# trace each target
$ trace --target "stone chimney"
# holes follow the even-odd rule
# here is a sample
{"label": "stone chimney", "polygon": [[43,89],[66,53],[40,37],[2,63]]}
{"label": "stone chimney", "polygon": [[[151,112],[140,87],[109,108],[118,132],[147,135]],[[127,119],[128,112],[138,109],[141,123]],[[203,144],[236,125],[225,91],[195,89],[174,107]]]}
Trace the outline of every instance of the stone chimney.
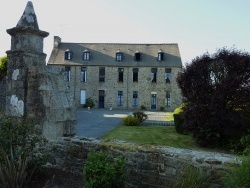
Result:
{"label": "stone chimney", "polygon": [[61,42],[61,38],[58,36],[54,36],[54,48],[58,48],[58,47]]}

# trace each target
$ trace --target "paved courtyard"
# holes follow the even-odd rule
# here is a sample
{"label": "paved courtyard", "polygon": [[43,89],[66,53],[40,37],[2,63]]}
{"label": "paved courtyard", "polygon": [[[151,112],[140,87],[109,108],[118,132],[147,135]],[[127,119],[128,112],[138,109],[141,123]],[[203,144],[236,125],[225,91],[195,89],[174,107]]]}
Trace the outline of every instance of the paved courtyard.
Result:
{"label": "paved courtyard", "polygon": [[[93,109],[79,108],[77,114],[77,123],[76,134],[77,136],[98,138],[104,134],[117,127],[122,125],[122,118],[128,116],[126,115],[131,114],[135,111],[129,110],[117,110],[97,109]],[[148,111],[143,112],[148,115],[148,119],[144,123],[145,125],[150,124],[162,124],[166,123],[166,112]]]}

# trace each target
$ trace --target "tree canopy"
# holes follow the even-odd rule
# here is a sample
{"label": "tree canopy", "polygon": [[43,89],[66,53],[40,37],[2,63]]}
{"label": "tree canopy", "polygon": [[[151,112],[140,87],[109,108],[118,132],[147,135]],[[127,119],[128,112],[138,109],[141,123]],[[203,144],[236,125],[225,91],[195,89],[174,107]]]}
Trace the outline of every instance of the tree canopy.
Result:
{"label": "tree canopy", "polygon": [[199,57],[193,59],[191,63],[187,65],[183,72],[178,76],[177,80],[178,84],[181,89],[185,104],[184,112],[183,113],[185,121],[183,126],[190,131],[196,139],[198,144],[206,146],[224,145],[230,141],[239,139],[242,135],[247,133],[250,129],[250,57],[249,53],[236,50],[223,48],[218,50],[215,54],[210,54],[206,53]]}
{"label": "tree canopy", "polygon": [[0,58],[0,82],[7,74],[7,56],[4,56]]}

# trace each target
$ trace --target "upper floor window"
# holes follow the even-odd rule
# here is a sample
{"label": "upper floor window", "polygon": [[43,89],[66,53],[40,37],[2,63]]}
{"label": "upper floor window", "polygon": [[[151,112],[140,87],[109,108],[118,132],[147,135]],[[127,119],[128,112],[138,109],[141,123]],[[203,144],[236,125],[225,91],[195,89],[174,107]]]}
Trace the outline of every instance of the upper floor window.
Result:
{"label": "upper floor window", "polygon": [[164,54],[160,49],[158,52],[157,60],[159,61],[163,61],[164,59]]}
{"label": "upper floor window", "polygon": [[83,60],[85,61],[89,61],[90,59],[90,52],[86,49],[83,53]]}
{"label": "upper floor window", "polygon": [[123,54],[119,49],[116,53],[116,61],[120,62],[123,61]]}
{"label": "upper floor window", "polygon": [[100,67],[99,70],[99,82],[105,82],[105,67]]}
{"label": "upper floor window", "polygon": [[81,79],[80,77],[81,81],[82,82],[86,82],[87,74],[87,68],[85,67],[81,67]]}
{"label": "upper floor window", "polygon": [[157,68],[151,68],[151,82],[153,83],[157,82]]}
{"label": "upper floor window", "polygon": [[133,82],[138,82],[138,68],[133,68]]}
{"label": "upper floor window", "polygon": [[139,62],[140,60],[141,62],[141,53],[138,51],[136,51],[135,54],[135,61]]}
{"label": "upper floor window", "polygon": [[66,81],[70,81],[70,69],[72,68],[68,67],[65,67],[65,79]]}
{"label": "upper floor window", "polygon": [[118,82],[123,82],[124,72],[124,68],[118,68]]}
{"label": "upper floor window", "polygon": [[171,68],[166,68],[165,71],[165,79],[166,83],[170,83],[171,81]]}
{"label": "upper floor window", "polygon": [[68,50],[65,51],[65,60],[72,60],[73,54],[73,52],[72,51],[68,49]]}

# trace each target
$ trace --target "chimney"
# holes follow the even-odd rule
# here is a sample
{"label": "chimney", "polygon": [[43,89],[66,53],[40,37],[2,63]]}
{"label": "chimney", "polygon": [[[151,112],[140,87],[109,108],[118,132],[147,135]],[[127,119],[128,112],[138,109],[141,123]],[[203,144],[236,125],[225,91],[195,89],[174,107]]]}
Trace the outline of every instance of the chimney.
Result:
{"label": "chimney", "polygon": [[54,48],[58,48],[58,47],[61,42],[61,38],[58,36],[54,36]]}

